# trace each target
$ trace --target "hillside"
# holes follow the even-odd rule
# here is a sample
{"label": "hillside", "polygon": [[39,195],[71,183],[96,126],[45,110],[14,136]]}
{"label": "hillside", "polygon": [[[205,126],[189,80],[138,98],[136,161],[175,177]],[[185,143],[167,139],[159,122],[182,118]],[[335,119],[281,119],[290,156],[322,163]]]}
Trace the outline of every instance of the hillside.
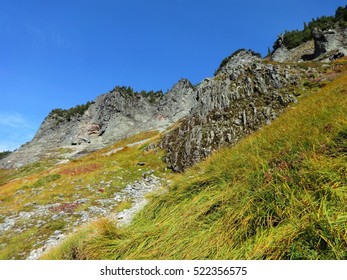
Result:
{"label": "hillside", "polygon": [[157,149],[149,149],[147,142],[156,140],[159,132],[151,131],[134,136],[69,163],[58,165],[49,160],[36,162],[16,170],[2,170],[0,174],[0,259],[36,259],[48,248],[55,245],[81,225],[102,217],[111,217],[121,223],[127,223],[132,216],[132,212],[143,204],[146,193],[156,190],[167,183],[165,179],[167,171],[162,160],[163,152]]}
{"label": "hillside", "polygon": [[[318,63],[315,67],[324,69],[322,76],[313,83],[303,82],[298,102],[293,104],[279,117],[268,125],[246,137],[233,147],[227,147],[213,153],[211,157],[180,174],[171,174],[162,160],[165,152],[156,145],[163,137],[157,132],[142,133],[86,156],[58,166],[49,161],[38,162],[16,170],[2,171],[1,176],[1,259],[38,258],[45,252],[43,258],[52,259],[277,259],[344,259],[347,245],[345,237],[346,227],[346,109],[347,63],[343,60],[327,65]],[[150,202],[143,211],[139,212],[129,226],[118,228],[127,216],[127,209],[133,209],[139,202],[130,190],[143,188],[153,192]],[[47,253],[47,249],[58,244],[58,247]],[[304,70],[308,64],[300,64]]]}
{"label": "hillside", "polygon": [[105,219],[82,229],[46,255],[44,259],[346,259],[347,245],[346,233],[347,177],[346,139],[347,131],[347,100],[346,96],[347,80],[347,66],[345,61],[334,64],[334,70],[326,74],[331,80],[319,88],[307,89],[299,102],[287,109],[285,113],[271,124],[252,134],[233,147],[220,150],[204,161],[180,175],[175,175],[167,193],[153,195],[150,204],[138,215],[129,227],[118,229],[112,220]]}
{"label": "hillside", "polygon": [[14,152],[1,154],[0,163],[0,259],[347,259],[347,253],[347,200],[347,27],[345,21],[346,8],[339,8],[336,16],[328,19],[330,29],[318,29],[325,17],[315,20],[309,37],[288,48],[288,38],[283,45],[280,36],[273,53],[265,58],[251,50],[240,49],[225,58],[212,76],[194,85],[188,79],[181,79],[167,92],[136,92],[130,87],[118,86],[90,102],[67,109],[54,109],[43,121],[34,138]]}

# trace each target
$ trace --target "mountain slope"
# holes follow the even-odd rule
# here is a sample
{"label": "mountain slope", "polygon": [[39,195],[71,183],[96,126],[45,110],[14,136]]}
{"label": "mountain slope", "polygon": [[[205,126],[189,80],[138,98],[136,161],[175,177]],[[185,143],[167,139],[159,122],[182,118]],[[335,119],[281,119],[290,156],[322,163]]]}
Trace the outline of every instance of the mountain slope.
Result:
{"label": "mountain slope", "polygon": [[[313,42],[308,41],[290,50],[290,61],[274,62],[275,53],[264,59],[252,51],[241,49],[224,59],[212,78],[206,78],[197,86],[182,78],[169,92],[135,92],[129,87],[118,87],[88,103],[67,110],[55,109],[46,118],[32,141],[0,160],[0,166],[8,169],[0,169],[0,259],[36,259],[57,243],[58,247],[42,258],[73,259],[288,259],[346,259],[346,197],[347,73],[347,59],[335,60],[344,55],[347,46],[345,21],[333,30],[313,30]],[[148,191],[161,190],[153,195],[150,204],[127,226],[134,213],[146,204]],[[173,175],[170,170],[183,172]],[[314,61],[302,62],[314,57]]]}
{"label": "mountain slope", "polygon": [[[99,96],[92,102],[66,110],[54,109],[44,120],[32,141],[23,145],[19,149],[0,161],[0,168],[19,168],[33,162],[48,158],[55,159],[59,157],[68,160],[108,146],[120,140],[144,131],[157,130],[163,130],[189,113],[196,101],[193,87],[187,79],[181,79],[165,95],[161,92],[135,92],[129,87],[116,87],[108,93]],[[56,153],[64,149],[66,153]]]}
{"label": "mountain slope", "polygon": [[274,50],[270,56],[273,61],[286,62],[290,61],[295,62],[308,60],[331,61],[343,56],[347,55],[346,41],[347,39],[347,6],[337,8],[334,16],[324,16],[313,19],[309,22],[304,24],[303,30],[298,30],[286,31],[278,37],[273,46]]}
{"label": "mountain slope", "polygon": [[213,78],[206,80],[196,87],[197,102],[188,116],[184,117],[176,128],[167,132],[160,144],[166,151],[166,161],[173,170],[182,171],[186,168],[193,165],[208,156],[214,151],[224,146],[237,143],[242,138],[277,118],[291,102],[296,102],[295,96],[300,94],[299,90],[303,81],[318,77],[321,73],[321,68],[313,65],[304,69],[297,65],[276,64],[260,59],[253,51],[239,50],[224,60]]}
{"label": "mountain slope", "polygon": [[346,231],[347,207],[347,159],[346,155],[347,135],[347,71],[346,62],[338,62],[325,75],[325,84],[317,88],[307,89],[297,104],[291,106],[277,119],[270,125],[248,136],[233,147],[220,149],[205,161],[179,175],[175,175],[168,193],[154,196],[145,210],[138,214],[131,225],[123,229],[116,228],[113,222],[105,220],[85,228],[78,234],[73,236],[43,258],[53,259],[235,259],[346,259],[347,245]]}
{"label": "mountain slope", "polygon": [[158,132],[153,131],[139,134],[88,155],[64,164],[57,166],[46,161],[37,162],[15,170],[0,170],[0,259],[36,259],[48,248],[58,243],[77,228],[96,219],[107,216],[123,222],[132,217],[132,212],[140,207],[143,202],[145,193],[158,188],[166,182],[167,171],[162,160],[164,152],[147,146],[158,138]]}
{"label": "mountain slope", "polygon": [[181,171],[211,154],[211,152],[225,145],[237,143],[243,137],[275,119],[290,102],[294,102],[299,80],[311,82],[320,75],[319,68],[314,66],[303,69],[295,64],[289,65],[288,61],[294,62],[307,60],[324,61],[332,61],[347,54],[347,7],[338,7],[335,17],[323,17],[309,23],[303,31],[287,32],[276,41],[274,52],[268,57],[272,61],[286,62],[281,64],[261,59],[259,54],[241,49],[224,59],[212,78],[207,78],[194,87],[187,79],[181,79],[169,92],[135,92],[129,87],[116,87],[108,93],[99,96],[92,102],[66,110],[54,109],[43,122],[33,140],[26,144],[0,161],[0,168],[18,168],[33,162],[49,158],[54,160],[57,156],[67,161],[107,146],[115,142],[143,131],[156,130],[164,130],[176,123],[175,129],[169,131],[159,145],[167,151],[166,163],[175,171]]}

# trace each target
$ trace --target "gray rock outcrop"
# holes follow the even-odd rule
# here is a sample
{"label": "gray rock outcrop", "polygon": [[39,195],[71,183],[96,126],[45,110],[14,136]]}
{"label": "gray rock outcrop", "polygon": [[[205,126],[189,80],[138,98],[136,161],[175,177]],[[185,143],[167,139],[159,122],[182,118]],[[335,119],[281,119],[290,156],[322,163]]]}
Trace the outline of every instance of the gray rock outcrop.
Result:
{"label": "gray rock outcrop", "polygon": [[327,61],[331,61],[341,57],[347,55],[347,27],[336,24],[334,28],[327,30],[322,31],[316,28],[312,30],[311,34],[313,39],[301,44],[297,47],[292,49],[288,49],[284,43],[284,36],[283,34],[279,36],[274,45],[274,51],[271,55],[270,60],[278,62],[298,62],[308,60]]}
{"label": "gray rock outcrop", "polygon": [[284,36],[282,33],[275,42],[274,45],[274,51],[271,56],[271,60],[273,61],[282,62],[287,61],[290,59],[291,53],[289,49],[284,45]]}
{"label": "gray rock outcrop", "polygon": [[66,157],[74,157],[106,146],[116,141],[143,131],[154,130],[162,130],[188,114],[196,102],[194,87],[187,79],[181,79],[166,94],[157,96],[148,96],[137,93],[129,93],[125,92],[124,88],[117,87],[113,90],[105,94],[98,96],[94,102],[81,114],[76,114],[71,116],[61,115],[55,109],[50,113],[43,122],[32,141],[24,145],[18,150],[12,153],[7,157],[0,161],[0,168],[18,168],[29,163],[31,163],[43,158],[57,158],[63,152]]}
{"label": "gray rock outcrop", "polygon": [[280,62],[299,62],[307,60],[312,60],[314,55],[314,40],[310,40],[293,49],[289,49],[283,44],[275,50],[271,56],[271,60],[273,61]]}
{"label": "gray rock outcrop", "polygon": [[291,91],[282,89],[296,84],[301,75],[300,71],[288,65],[275,65],[265,63],[250,51],[241,51],[234,56],[218,71],[216,76],[211,79],[207,79],[197,87],[197,103],[189,116],[183,119],[178,127],[172,130],[165,135],[159,146],[167,150],[166,161],[173,170],[181,171],[203,159],[222,146],[236,143],[248,134],[269,123],[278,116],[289,103],[297,101]]}
{"label": "gray rock outcrop", "polygon": [[[99,96],[82,112],[75,114],[54,110],[46,117],[33,140],[0,161],[0,168],[17,168],[44,158],[59,158],[63,162],[109,145],[116,141],[144,131],[155,130],[163,131],[181,119],[177,127],[166,134],[159,145],[167,151],[166,160],[173,170],[181,171],[209,155],[214,150],[227,143],[232,144],[263,125],[269,123],[280,114],[287,105],[296,100],[289,90],[281,90],[293,86],[304,75],[305,70],[290,65],[268,63],[255,53],[241,49],[223,60],[214,77],[205,79],[195,87],[186,79],[181,79],[165,94],[150,95],[130,92],[125,87],[118,87],[107,93]],[[316,32],[314,45],[319,59],[323,59],[321,53],[335,55],[334,50],[345,51],[347,28],[341,28],[336,32]],[[307,53],[313,50],[313,42],[307,42],[293,50],[288,50],[281,55],[278,53],[279,60],[297,60],[303,52]],[[278,50],[283,48],[283,42],[278,40]]]}
{"label": "gray rock outcrop", "polygon": [[312,35],[314,39],[315,44],[314,57],[317,58],[327,54],[330,55],[329,60],[333,60],[342,56],[347,55],[347,28],[336,25],[335,29],[331,29],[324,31],[315,28],[312,32]]}

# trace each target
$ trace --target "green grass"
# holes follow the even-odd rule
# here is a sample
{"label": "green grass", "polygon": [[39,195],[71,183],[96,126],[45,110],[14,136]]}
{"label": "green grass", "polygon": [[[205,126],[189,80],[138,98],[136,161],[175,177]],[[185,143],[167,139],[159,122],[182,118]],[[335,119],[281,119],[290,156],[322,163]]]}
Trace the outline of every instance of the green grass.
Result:
{"label": "green grass", "polygon": [[5,234],[1,236],[0,255],[0,260],[17,259],[21,258],[23,252],[27,252],[31,250],[32,247],[37,240],[36,239],[38,232],[36,228],[31,228],[31,229],[18,234],[14,236],[11,236],[7,234]]}
{"label": "green grass", "polygon": [[16,180],[29,177],[32,175],[36,175],[55,166],[57,160],[53,159],[45,159],[47,160],[38,161],[24,166],[18,169],[14,169],[8,170],[0,169],[0,187],[5,184],[11,182],[12,180]]}
{"label": "green grass", "polygon": [[188,170],[183,174],[175,175],[168,192],[152,197],[151,202],[135,218],[130,226],[118,230],[113,221],[104,220],[97,225],[93,224],[67,239],[63,244],[45,255],[43,259],[347,259],[347,169],[346,146],[347,124],[347,77],[345,69],[344,75],[300,98],[299,102],[292,107],[270,125],[247,137],[234,147],[220,149],[205,161]]}
{"label": "green grass", "polygon": [[[86,210],[91,206],[100,206],[100,199],[113,199],[114,193],[121,190],[129,183],[141,178],[143,172],[154,170],[154,174],[160,177],[166,176],[167,172],[163,160],[163,152],[157,149],[145,150],[146,144],[126,146],[148,138],[151,144],[159,134],[152,131],[139,134],[119,142],[111,146],[66,164],[44,167],[45,162],[38,162],[21,168],[17,170],[0,170],[0,219],[0,223],[5,221],[5,217],[16,215],[23,211],[27,212],[35,210],[36,206],[58,203],[61,205],[48,210],[50,216],[38,218],[45,222],[40,228],[36,226],[36,218],[18,221],[13,228],[4,232],[0,235],[0,259],[18,259],[25,258],[32,249],[39,247],[35,245],[36,241],[44,241],[57,230],[68,231],[72,229],[72,225],[76,220],[76,212]],[[122,201],[118,206],[115,202],[112,212],[119,212],[131,206],[129,201]],[[65,221],[61,219],[55,220],[49,218],[62,210],[70,220]],[[109,155],[104,155],[109,151],[123,146],[124,149]],[[79,199],[88,199],[87,203],[79,204],[73,203]],[[137,162],[143,162],[145,166],[138,166]],[[28,236],[33,236],[36,238],[28,240]]]}

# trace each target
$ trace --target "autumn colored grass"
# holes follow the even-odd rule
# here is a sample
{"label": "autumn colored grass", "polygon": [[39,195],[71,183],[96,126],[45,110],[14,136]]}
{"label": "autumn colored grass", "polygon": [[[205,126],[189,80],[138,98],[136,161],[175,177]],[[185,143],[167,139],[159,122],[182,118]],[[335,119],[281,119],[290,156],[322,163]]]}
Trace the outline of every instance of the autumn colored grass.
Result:
{"label": "autumn colored grass", "polygon": [[63,175],[77,175],[89,173],[99,169],[103,166],[99,163],[90,163],[92,164],[82,165],[81,165],[74,167],[67,168],[60,171],[59,173]]}
{"label": "autumn colored grass", "polygon": [[233,147],[224,148],[214,153],[210,158],[181,174],[173,176],[173,181],[167,193],[153,196],[150,203],[135,218],[130,226],[119,229],[111,220],[104,220],[98,224],[93,224],[68,239],[60,246],[45,255],[43,259],[347,259],[347,110],[347,73],[343,65],[340,78],[332,75],[322,87],[307,88],[298,103],[287,109],[285,113],[272,123],[249,136]]}
{"label": "autumn colored grass", "polygon": [[[89,207],[100,206],[100,201],[113,198],[115,193],[121,190],[129,183],[142,177],[142,173],[153,170],[156,175],[162,177],[167,173],[163,160],[163,152],[157,149],[144,150],[148,144],[144,143],[140,145],[126,146],[146,139],[151,143],[155,142],[159,132],[152,131],[138,134],[128,139],[123,140],[109,147],[62,165],[49,164],[45,161],[32,164],[16,170],[0,170],[0,224],[5,222],[6,217],[11,217],[29,214],[40,206],[51,205],[47,210],[48,216],[38,218],[43,219],[41,223],[37,225],[37,219],[18,219],[13,227],[1,233],[0,238],[0,259],[21,259],[27,257],[29,252],[33,249],[40,247],[49,236],[57,230],[68,232],[73,229],[73,223],[77,220],[76,213],[80,211],[88,211]],[[118,204],[114,203],[113,212],[119,212],[131,206],[131,201],[125,200]],[[57,218],[53,220],[51,217],[62,212],[68,219]],[[125,148],[107,156],[105,153],[120,147]],[[138,166],[137,162],[143,162],[144,166]],[[80,204],[80,199],[87,201]]]}

